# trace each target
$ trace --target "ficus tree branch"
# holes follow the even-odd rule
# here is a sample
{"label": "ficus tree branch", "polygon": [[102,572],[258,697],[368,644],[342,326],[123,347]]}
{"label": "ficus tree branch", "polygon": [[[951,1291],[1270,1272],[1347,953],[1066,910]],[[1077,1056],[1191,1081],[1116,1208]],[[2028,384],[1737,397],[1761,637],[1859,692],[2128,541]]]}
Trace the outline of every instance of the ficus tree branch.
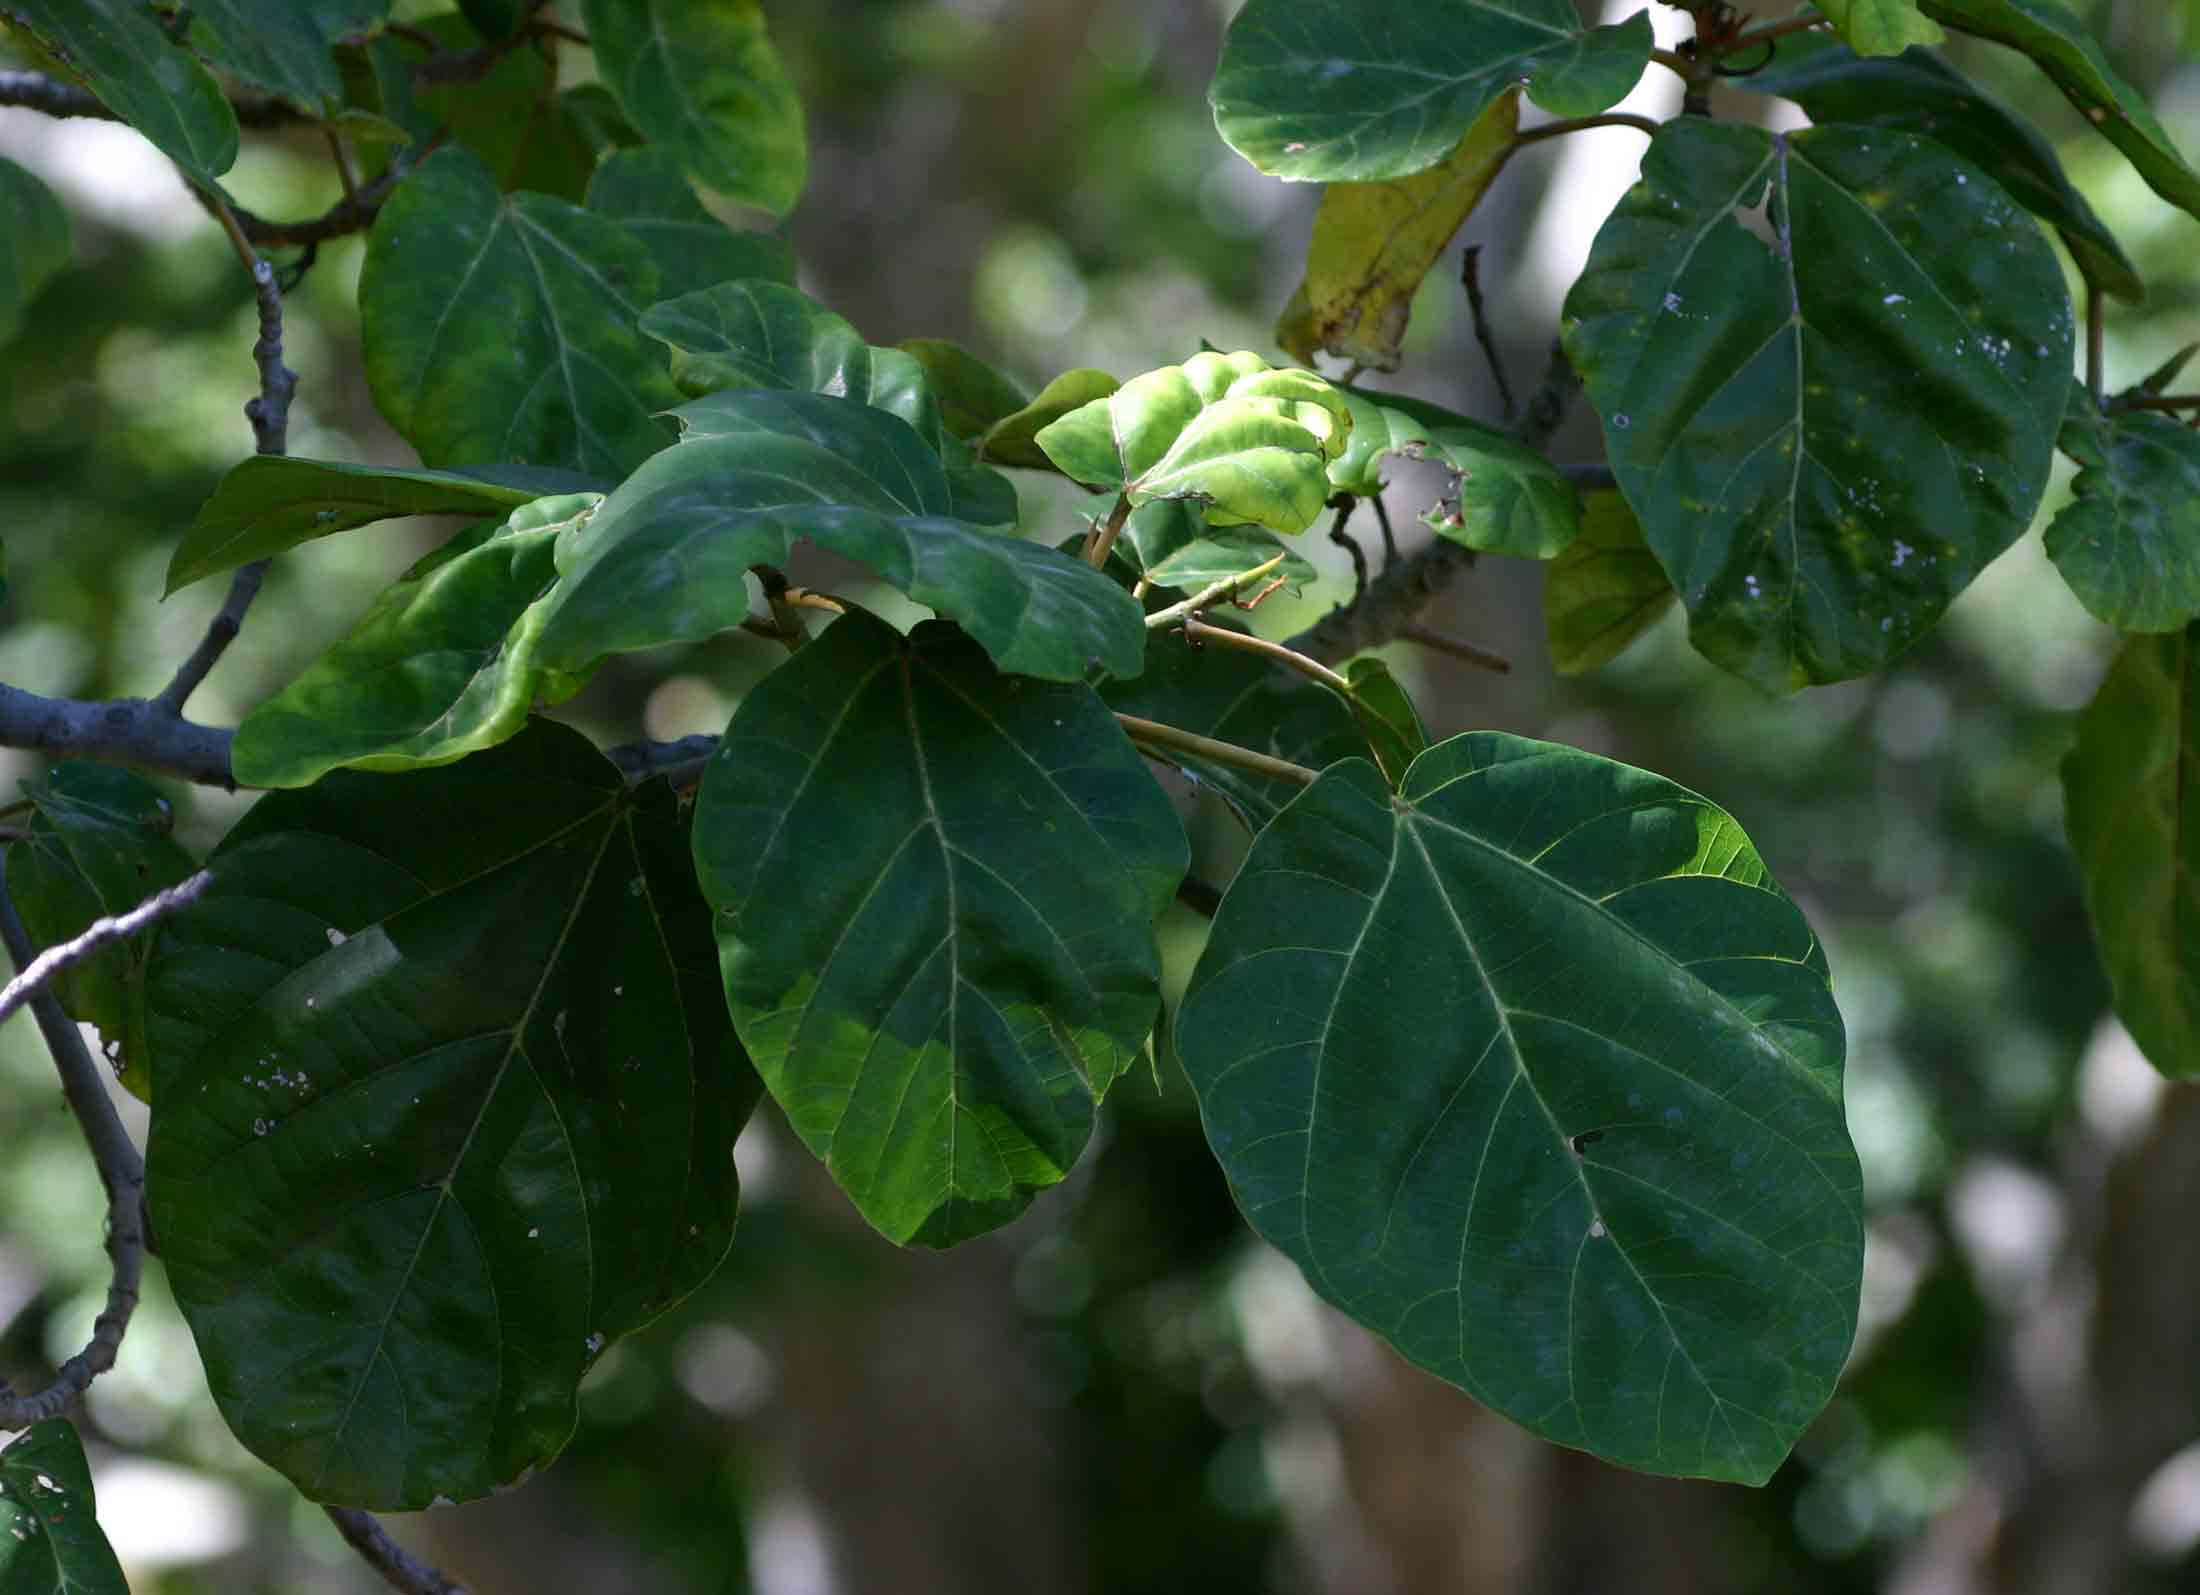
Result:
{"label": "ficus tree branch", "polygon": [[326,1505],[322,1509],[345,1540],[390,1587],[407,1595],[466,1595],[466,1588],[398,1546],[373,1514],[357,1508]]}
{"label": "ficus tree branch", "polygon": [[212,872],[203,870],[121,914],[97,918],[78,936],[37,953],[0,991],[0,1021],[6,1020],[63,972],[110,943],[143,931],[162,917],[196,901],[213,881]]}

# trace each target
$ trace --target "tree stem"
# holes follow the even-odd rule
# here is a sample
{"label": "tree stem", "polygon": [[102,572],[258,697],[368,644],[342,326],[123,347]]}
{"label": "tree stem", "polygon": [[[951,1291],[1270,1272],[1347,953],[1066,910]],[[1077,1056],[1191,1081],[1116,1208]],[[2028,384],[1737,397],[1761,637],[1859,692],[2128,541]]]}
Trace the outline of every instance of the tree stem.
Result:
{"label": "tree stem", "polygon": [[1260,775],[1310,786],[1318,777],[1318,771],[1172,726],[1117,712],[1115,717],[1131,740],[1146,747],[1191,754]]}

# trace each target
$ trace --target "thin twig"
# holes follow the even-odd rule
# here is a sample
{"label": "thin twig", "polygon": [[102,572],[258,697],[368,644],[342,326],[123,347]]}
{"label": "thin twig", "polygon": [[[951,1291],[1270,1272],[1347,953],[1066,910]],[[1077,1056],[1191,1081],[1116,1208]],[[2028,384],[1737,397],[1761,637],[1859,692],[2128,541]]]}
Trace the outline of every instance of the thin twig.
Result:
{"label": "thin twig", "polygon": [[1565,463],[1557,466],[1558,470],[1577,491],[1584,493],[1615,490],[1617,485],[1615,473],[1608,464]]}
{"label": "thin twig", "polygon": [[[53,1382],[33,1396],[16,1396],[0,1383],[0,1430],[23,1429],[64,1412],[99,1376],[112,1368],[137,1302],[147,1241],[143,1162],[112,1104],[101,1065],[95,1062],[77,1027],[43,987],[32,992],[29,1005],[56,1067],[65,1100],[84,1137],[104,1187],[108,1206],[106,1246],[112,1268],[107,1300],[82,1351],[64,1361]],[[27,974],[37,966],[37,953],[0,875],[0,937],[15,968]]]}
{"label": "thin twig", "polygon": [[1479,279],[1479,259],[1483,245],[1466,247],[1462,254],[1461,271],[1462,285],[1468,302],[1474,335],[1489,367],[1509,424],[1516,413],[1517,404],[1486,313],[1486,307]]}
{"label": "thin twig", "polygon": [[1247,633],[1209,625],[1195,615],[1184,618],[1181,630],[1194,647],[1212,644],[1263,656],[1294,670],[1348,698],[1356,696],[1351,682],[1327,666],[1282,644]]}
{"label": "thin twig", "polygon": [[1341,494],[1333,501],[1338,511],[1328,534],[1329,541],[1349,554],[1354,574],[1354,599],[1364,594],[1368,579],[1368,569],[1365,551],[1358,542],[1347,530],[1347,525],[1359,502],[1358,498],[1350,494]]}
{"label": "thin twig", "polygon": [[2200,410],[2200,395],[2186,395],[2168,396],[2139,393],[2129,393],[2110,399],[2105,407],[2109,413],[2134,410],[2176,413]]}
{"label": "thin twig", "polygon": [[643,741],[605,749],[605,754],[621,771],[628,783],[637,785],[653,777],[666,777],[677,791],[689,789],[699,782],[705,769],[718,750],[721,740],[713,734],[696,734],[671,742]]}
{"label": "thin twig", "polygon": [[[52,116],[121,121],[126,120],[103,103],[90,90],[35,71],[0,71],[0,106],[30,109]],[[231,101],[232,110],[241,126],[258,129],[291,126],[316,120],[288,103],[273,97],[241,97]]]}
{"label": "thin twig", "polygon": [[202,870],[178,884],[164,890],[122,914],[95,918],[83,933],[68,941],[48,947],[27,965],[19,965],[19,973],[0,990],[0,1021],[4,1021],[61,973],[110,943],[134,935],[168,914],[195,902],[213,882],[212,872]]}
{"label": "thin twig", "polygon": [[1814,14],[1803,14],[1740,31],[1719,50],[1720,55],[1735,53],[1799,32],[1824,28],[1826,24],[1824,17]]}
{"label": "thin twig", "polygon": [[1281,564],[1288,556],[1287,552],[1280,552],[1259,565],[1220,580],[1188,598],[1147,616],[1145,624],[1149,630],[1163,629],[1209,604],[1222,600],[1238,589],[1257,580]]}
{"label": "thin twig", "polygon": [[2087,349],[2086,382],[2089,395],[2097,410],[2102,406],[2105,395],[2105,326],[2104,321],[2105,293],[2100,285],[2089,282],[2087,306]]}
{"label": "thin twig", "polygon": [[1607,127],[1626,127],[1654,137],[1663,125],[1654,119],[1626,112],[1607,112],[1595,115],[1561,120],[1522,130],[1514,136],[1515,145],[1526,145],[1576,132]]}
{"label": "thin twig", "polygon": [[1384,550],[1386,570],[1400,558],[1399,551],[1386,503],[1378,494],[1372,501]]}
{"label": "thin twig", "polygon": [[1404,627],[1399,634],[1400,638],[1468,663],[1499,673],[1509,673],[1513,667],[1508,657],[1470,642],[1452,637],[1416,623]]}
{"label": "thin twig", "polygon": [[390,1587],[407,1595],[466,1595],[465,1587],[415,1557],[394,1542],[374,1514],[356,1508],[326,1505],[322,1509],[344,1539]]}
{"label": "thin twig", "polygon": [[1178,728],[1117,712],[1114,716],[1132,741],[1148,748],[1187,753],[1264,776],[1310,785],[1319,777],[1316,770]]}
{"label": "thin twig", "polygon": [[1088,537],[1082,553],[1083,558],[1095,568],[1104,568],[1133,506],[1126,492],[1120,495],[1106,522],[1097,526]]}
{"label": "thin twig", "polygon": [[182,664],[173,678],[151,702],[159,710],[171,716],[180,716],[190,695],[196,690],[240,632],[243,618],[262,586],[269,562],[263,558],[235,570],[228,594],[192,654]]}

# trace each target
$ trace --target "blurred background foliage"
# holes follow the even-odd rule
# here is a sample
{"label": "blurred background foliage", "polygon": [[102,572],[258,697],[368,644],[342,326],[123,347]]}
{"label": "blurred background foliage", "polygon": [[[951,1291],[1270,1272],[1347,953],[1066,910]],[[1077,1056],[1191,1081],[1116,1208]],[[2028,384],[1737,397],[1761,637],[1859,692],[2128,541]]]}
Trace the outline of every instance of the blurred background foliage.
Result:
{"label": "blurred background foliage", "polygon": [[[1514,658],[1502,677],[1402,646],[1389,650],[1438,734],[1488,725],[1593,747],[1671,775],[1732,809],[1823,932],[1850,1036],[1848,1103],[1871,1204],[1862,1332],[1841,1396],[1765,1491],[1647,1480],[1541,1445],[1412,1370],[1328,1310],[1238,1222],[1174,1069],[1120,1086],[1084,1166],[1020,1223],[947,1256],[894,1252],[866,1231],[766,1109],[741,1144],[746,1210],[731,1260],[711,1286],[597,1366],[571,1452],[524,1491],[394,1525],[482,1591],[924,1595],[1031,1588],[1080,1595],[1197,1589],[1303,1595],[1465,1592],[2150,1592],[2200,1587],[2200,1115],[2191,1093],[2165,1093],[2113,1022],[2062,836],[2056,768],[2108,645],[2044,564],[2035,535],[1991,569],[1933,636],[1886,675],[1773,703],[1690,654],[1675,617],[1594,676],[1557,678],[1542,643],[1538,570],[1488,559],[1427,618]],[[878,340],[955,337],[1034,383],[1075,364],[1132,374],[1212,344],[1261,349],[1299,273],[1315,193],[1262,179],[1215,139],[1203,99],[1229,0],[811,0],[768,7],[811,116],[813,183],[792,224],[805,286]],[[155,691],[204,626],[221,583],[156,602],[169,550],[222,471],[249,450],[251,300],[225,245],[133,134],[0,111],[0,151],[48,177],[76,217],[76,260],[0,358],[0,515],[13,583],[0,616],[0,681],[93,697]],[[144,1595],[372,1589],[322,1519],[226,1437],[157,1269],[118,1370],[94,1387],[86,1416],[106,1523]],[[103,1288],[98,1189],[27,1022],[0,1033],[0,1372],[29,1380],[81,1340]],[[1539,373],[1561,295],[1640,154],[1640,137],[1618,130],[1540,146],[1514,163],[1468,231],[1516,387]],[[1974,45],[1957,58],[2053,134],[2071,171],[2151,277],[2151,300],[2111,326],[2112,388],[2200,335],[2196,239],[2016,56]],[[447,525],[392,523],[285,555],[244,635],[193,709],[229,723],[305,661]],[[291,303],[294,453],[403,460],[358,374],[355,238],[325,247]],[[604,740],[714,729],[772,656],[737,637],[619,662],[572,712]],[[2079,7],[2188,152],[2200,150],[2200,0],[2088,0]],[[1502,413],[1450,267],[1438,266],[1417,303],[1402,386],[1494,420]],[[337,195],[316,147],[256,141],[233,180],[261,214],[308,214]],[[1343,555],[1312,538],[1324,585],[1260,610],[1262,630],[1286,635],[1350,589]],[[1026,528],[1056,541],[1078,527],[1075,492],[1026,483]],[[207,847],[246,800],[177,792],[184,838]],[[1242,842],[1219,813],[1196,811],[1202,874],[1225,880]],[[1407,468],[1389,495],[1410,547],[1435,482]],[[1201,927],[1186,913],[1163,927],[1181,981]],[[1577,415],[1556,456],[1596,459],[1594,420]],[[1639,107],[1669,113],[1675,94],[1652,82]],[[1738,93],[1723,110],[1780,114]]]}

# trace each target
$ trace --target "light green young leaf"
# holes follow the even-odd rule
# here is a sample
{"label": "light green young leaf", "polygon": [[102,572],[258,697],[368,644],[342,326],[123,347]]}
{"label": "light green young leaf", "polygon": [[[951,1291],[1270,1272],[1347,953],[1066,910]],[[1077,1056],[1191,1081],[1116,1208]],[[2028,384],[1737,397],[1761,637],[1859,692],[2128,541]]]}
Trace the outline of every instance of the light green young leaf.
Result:
{"label": "light green young leaf", "polygon": [[278,456],[252,456],[231,470],[202,508],[170,562],[165,592],[171,594],[201,579],[317,539],[395,516],[447,514],[502,517],[514,508],[546,495],[588,490],[601,484],[574,472],[518,466],[487,466],[449,472],[376,466]]}
{"label": "light green young leaf", "polygon": [[1134,506],[1158,499],[1197,499],[1213,524],[1253,523],[1286,534],[1305,530],[1330,496],[1326,468],[1345,449],[1352,416],[1343,394],[1313,372],[1272,368],[1256,354],[1205,352],[1184,363],[1148,373],[1046,425],[1034,439],[1057,468],[1077,482],[1125,494]]}
{"label": "light green young leaf", "polygon": [[1661,618],[1677,597],[1670,582],[1644,540],[1640,522],[1618,491],[1589,494],[1584,508],[1580,538],[1550,562],[1546,572],[1543,599],[1544,620],[1554,668],[1562,675],[1582,674],[1607,663]]}
{"label": "light green young leaf", "polygon": [[2070,502],[2054,517],[2046,532],[2046,551],[2085,607],[2104,623],[2126,632],[2176,632],[2200,616],[2200,436],[2171,416],[2135,411],[2113,415],[2097,428],[2065,427],[2063,447],[2081,462]]}
{"label": "light green young leaf", "polygon": [[641,245],[616,222],[540,194],[502,195],[479,160],[454,148],[423,161],[384,205],[369,240],[360,291],[366,371],[376,404],[430,467],[520,463],[557,467],[618,480],[671,439],[657,414],[679,399],[656,351],[635,325],[657,294],[657,269]]}
{"label": "light green young leaf", "polygon": [[1172,807],[1089,687],[1006,678],[955,628],[930,622],[905,639],[863,612],[849,612],[763,681],[738,708],[696,800],[695,865],[717,919],[726,994],[737,1030],[793,1127],[874,1226],[893,1241],[945,1246],[999,1226],[1065,1175],[1085,1144],[1097,1102],[1138,1055],[1159,1014],[1159,962],[1151,926],[1187,868],[1186,839]]}
{"label": "light green young leaf", "polygon": [[173,160],[193,180],[211,189],[236,159],[239,141],[238,123],[218,82],[190,53],[172,44],[144,0],[9,0],[6,9],[51,54],[81,76],[100,101]]}
{"label": "light green young leaf", "polygon": [[2178,633],[2131,638],[2078,723],[2076,745],[2063,764],[2066,823],[2102,958],[2114,989],[2116,1013],[2153,1066],[2172,1079],[2200,1076],[2200,984],[2192,976],[2200,961],[2200,873],[2192,856],[2200,822],[2200,627]]}
{"label": "light green young leaf", "polygon": [[536,658],[538,636],[556,574],[553,549],[561,532],[584,523],[602,499],[590,493],[536,501],[515,512],[502,527],[488,522],[457,537],[388,587],[340,640],[272,698],[258,705],[238,726],[232,750],[233,773],[242,785],[271,788],[307,786],[337,767],[389,772],[447,764],[520,732],[536,701],[560,702],[581,684],[541,668]]}
{"label": "light green young leaf", "polygon": [[71,253],[70,227],[66,212],[51,191],[27,170],[11,161],[0,159],[0,216],[6,216],[8,225],[0,229],[0,346],[12,340],[21,326],[24,312],[44,286],[68,267]]}
{"label": "light green young leaf", "polygon": [[582,0],[581,9],[599,68],[636,128],[669,151],[708,187],[782,215],[793,207],[806,181],[807,149],[801,104],[768,37],[762,7],[753,0]]}
{"label": "light green young leaf", "polygon": [[731,1148],[759,1088],[730,1034],[677,800],[662,781],[634,787],[576,731],[538,720],[523,735],[457,764],[392,776],[336,771],[311,788],[263,797],[215,851],[211,891],[165,922],[150,991],[175,1040],[158,1053],[148,1175],[166,1268],[224,1418],[242,1441],[312,1499],[402,1511],[482,1496],[553,1460],[573,1431],[577,1387],[598,1354],[707,1279],[730,1245],[738,1197]]}
{"label": "light green young leaf", "polygon": [[1143,613],[1122,588],[1078,559],[957,516],[970,502],[934,451],[902,419],[847,397],[735,389],[683,409],[702,426],[630,477],[586,524],[561,537],[556,558],[563,578],[546,604],[537,657],[545,668],[584,677],[605,654],[710,636],[738,625],[749,611],[748,570],[757,563],[780,565],[800,538],[862,564],[918,602],[959,623],[1008,671],[1066,681],[1081,679],[1095,658],[1117,674],[1136,673],[1144,644]]}
{"label": "light green young leaf", "polygon": [[1424,522],[1447,539],[1477,550],[1537,559],[1549,559],[1571,543],[1579,531],[1578,510],[1573,489],[1551,460],[1502,432],[1420,399],[1359,389],[1340,390],[1354,418],[1344,452],[1328,466],[1332,489],[1369,498],[1383,491],[1378,462],[1392,454],[1437,460],[1455,472],[1452,498],[1423,516]]}
{"label": "light green young leaf", "polygon": [[1989,177],[1942,146],[1893,130],[1824,126],[1790,136],[1682,117],[1653,140],[1639,182],[1604,225],[1567,303],[1567,349],[1600,415],[1617,481],[1689,611],[1694,645],[1717,663],[1777,691],[1869,673],[1910,647],[1981,568],[2023,532],[2043,493],[2068,390],[2075,327],[2058,262],[2036,224]]}
{"label": "light green young leaf", "polygon": [[1855,1329],[1863,1250],[1861,1184],[1841,1105],[1842,1026],[1816,939],[1730,816],[1664,779],[1574,749],[1479,732],[1437,745],[1416,760],[1396,795],[1364,760],[1336,764],[1261,833],[1225,898],[1173,1029],[1210,1140],[1253,1227],[1300,1265],[1315,1290],[1422,1366],[1548,1439],[1651,1472],[1762,1483],[1833,1393]]}
{"label": "light green young leaf", "polygon": [[1937,45],[1946,39],[1941,28],[1918,11],[1918,0],[1815,0],[1818,9],[1825,13],[1857,55],[1871,57],[1898,55],[1913,45]]}
{"label": "light green young leaf", "polygon": [[1132,569],[1155,586],[1194,592],[1282,557],[1282,562],[1271,574],[1296,588],[1316,579],[1316,568],[1270,534],[1253,526],[1214,527],[1205,521],[1196,504],[1183,500],[1156,500],[1139,507],[1128,517],[1116,547]]}
{"label": "light green young leaf", "polygon": [[7,1595],[129,1595],[123,1569],[99,1526],[92,1478],[73,1424],[67,1418],[53,1418],[32,1426],[0,1452],[0,1590]]}
{"label": "light green young leaf", "polygon": [[1293,180],[1366,181],[1405,177],[1443,160],[1498,97],[1524,79],[1537,103],[1561,116],[1587,115],[1623,99],[1648,65],[1653,39],[1646,12],[1609,27],[1585,27],[1572,0],[1451,0],[1434,7],[1421,0],[1249,0],[1231,25],[1210,93],[1218,127],[1225,139],[1260,170]]}
{"label": "light green young leaf", "polygon": [[1076,368],[1049,381],[1029,403],[989,424],[978,441],[977,457],[1002,465],[1053,471],[1057,467],[1035,440],[1041,430],[1085,405],[1110,396],[1122,386],[1111,374],[1091,368]]}
{"label": "light green young leaf", "polygon": [[737,279],[759,279],[792,285],[795,267],[789,245],[776,235],[732,230],[711,214],[696,197],[677,158],[662,149],[620,149],[605,157],[588,183],[587,209],[616,221],[641,242],[658,268],[658,294],[669,299]]}

